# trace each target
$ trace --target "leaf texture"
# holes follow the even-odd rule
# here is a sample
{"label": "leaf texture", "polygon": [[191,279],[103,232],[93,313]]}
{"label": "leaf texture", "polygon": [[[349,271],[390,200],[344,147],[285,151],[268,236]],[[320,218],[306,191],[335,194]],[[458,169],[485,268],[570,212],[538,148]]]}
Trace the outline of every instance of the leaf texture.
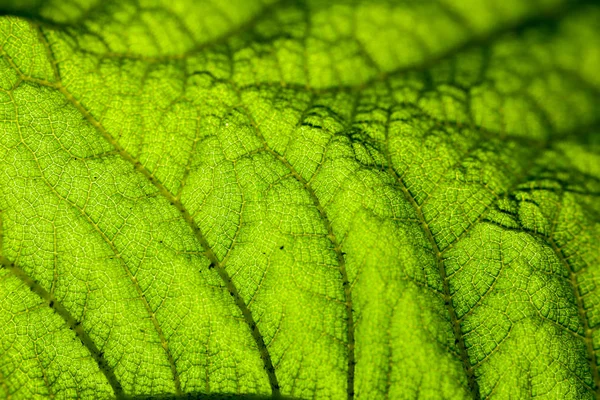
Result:
{"label": "leaf texture", "polygon": [[0,3],[0,292],[0,398],[148,398],[491,399],[593,399],[599,397],[600,285],[600,76],[600,7],[594,3],[558,1],[278,1],[33,1]]}

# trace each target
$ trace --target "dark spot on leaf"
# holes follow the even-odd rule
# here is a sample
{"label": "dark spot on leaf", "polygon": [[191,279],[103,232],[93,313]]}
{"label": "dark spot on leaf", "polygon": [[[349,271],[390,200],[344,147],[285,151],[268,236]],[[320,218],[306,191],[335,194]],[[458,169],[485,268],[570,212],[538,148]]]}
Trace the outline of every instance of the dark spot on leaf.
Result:
{"label": "dark spot on leaf", "polygon": [[50,307],[52,308],[54,304],[54,302],[52,301],[50,301],[49,306]]}
{"label": "dark spot on leaf", "polygon": [[281,245],[279,249],[281,250],[285,249],[284,248],[283,244],[282,247]]}

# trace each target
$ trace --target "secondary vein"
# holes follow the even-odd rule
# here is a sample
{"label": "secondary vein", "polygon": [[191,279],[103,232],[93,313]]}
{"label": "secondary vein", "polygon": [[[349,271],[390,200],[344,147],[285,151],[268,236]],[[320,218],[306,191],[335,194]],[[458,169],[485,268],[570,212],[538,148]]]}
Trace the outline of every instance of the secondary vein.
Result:
{"label": "secondary vein", "polygon": [[[559,202],[559,212],[555,220],[552,225],[551,233],[545,239],[552,249],[560,261],[565,267],[569,274],[569,282],[572,288],[575,297],[579,319],[584,329],[584,335],[583,339],[586,346],[586,349],[589,357],[587,357],[594,383],[593,390],[596,398],[600,400],[600,375],[597,362],[596,352],[594,348],[593,337],[593,331],[590,326],[583,300],[577,280],[577,275],[578,271],[575,271],[564,255],[562,249],[558,246],[553,237],[562,208]],[[564,197],[564,192],[561,192],[561,201]]]}
{"label": "secondary vein", "polygon": [[158,190],[160,194],[168,200],[170,204],[176,208],[193,232],[195,236],[205,250],[205,255],[211,262],[220,276],[241,312],[248,326],[260,352],[269,380],[273,395],[279,395],[279,386],[269,352],[265,345],[263,337],[250,311],[243,300],[223,264],[218,258],[199,227],[183,204],[144,166],[135,158],[125,150],[103,126],[100,122],[95,119],[83,105],[70,94],[65,87],[59,84],[55,88],[63,94],[72,105],[79,110],[82,114],[117,152],[123,159],[133,165],[135,169],[148,179]]}
{"label": "secondary vein", "polygon": [[[52,185],[44,177],[42,179],[46,185],[58,198],[66,203],[71,207],[79,212],[83,218],[87,221],[102,238],[104,242],[108,245],[122,266],[136,291],[143,305],[146,310],[158,336],[170,366],[174,381],[176,393],[181,395],[181,386],[179,377],[172,354],[169,347],[168,342],[159,324],[154,311],[151,307],[136,277],[130,270],[125,262],[122,258],[120,253],[114,245],[113,241],[107,236],[90,217],[86,212],[64,197],[60,195]],[[36,165],[40,166],[34,151],[26,144],[21,135],[21,139],[25,146],[31,153],[36,161]],[[53,84],[54,87],[58,89],[59,84]],[[43,172],[40,168],[40,172],[43,177]],[[17,118],[17,126],[19,126],[19,122]],[[12,100],[12,94],[9,95]],[[15,114],[18,115],[17,109]]]}
{"label": "secondary vein", "polygon": [[295,169],[285,158],[270,147],[261,132],[258,125],[249,112],[243,105],[241,107],[251,124],[264,149],[284,165],[288,169],[290,173],[305,189],[318,212],[327,231],[327,237],[331,244],[336,255],[344,292],[346,317],[346,327],[348,355],[348,359],[347,366],[348,370],[347,377],[347,399],[352,400],[354,396],[355,354],[355,342],[353,310],[352,294],[347,272],[345,259],[341,244],[334,232],[332,224],[323,205],[308,181],[300,174]]}
{"label": "secondary vein", "polygon": [[442,281],[444,303],[450,318],[455,339],[455,342],[459,350],[459,354],[467,377],[468,385],[474,400],[480,400],[480,395],[479,388],[474,374],[474,370],[470,362],[460,324],[460,320],[457,316],[456,312],[452,303],[452,298],[446,273],[442,254],[430,228],[423,214],[421,207],[410,192],[403,180],[394,169],[389,152],[389,145],[388,141],[390,120],[392,112],[388,110],[388,120],[385,126],[385,136],[386,142],[384,148],[389,172],[395,179],[405,198],[413,208],[424,233],[431,246],[433,254],[435,258],[436,265]]}
{"label": "secondary vein", "polygon": [[82,344],[89,352],[92,357],[98,365],[99,369],[103,373],[111,387],[117,399],[123,399],[124,395],[122,387],[115,375],[113,369],[108,364],[104,357],[104,353],[99,349],[90,337],[84,330],[80,322],[76,320],[66,308],[51,294],[41,286],[38,282],[33,279],[22,269],[10,260],[0,254],[0,265],[10,271],[14,276],[20,280],[53,309],[64,321],[71,330],[75,332]]}

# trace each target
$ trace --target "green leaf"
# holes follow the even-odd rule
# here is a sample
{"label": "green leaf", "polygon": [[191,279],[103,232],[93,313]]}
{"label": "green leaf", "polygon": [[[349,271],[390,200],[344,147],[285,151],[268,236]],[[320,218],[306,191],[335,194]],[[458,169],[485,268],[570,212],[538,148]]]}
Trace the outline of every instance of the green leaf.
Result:
{"label": "green leaf", "polygon": [[599,353],[600,345],[600,103],[600,5],[557,0],[389,1],[166,1],[33,0],[1,2],[0,43],[0,398],[112,398],[525,399],[591,399],[600,397]]}

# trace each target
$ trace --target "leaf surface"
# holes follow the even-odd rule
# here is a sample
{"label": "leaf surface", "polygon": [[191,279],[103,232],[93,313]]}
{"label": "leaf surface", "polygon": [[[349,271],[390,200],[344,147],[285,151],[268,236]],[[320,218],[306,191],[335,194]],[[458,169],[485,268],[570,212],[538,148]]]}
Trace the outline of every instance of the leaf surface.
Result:
{"label": "leaf surface", "polygon": [[600,253],[600,79],[596,71],[600,60],[600,7],[594,4],[554,1],[301,2],[117,1],[69,0],[1,3],[0,40],[0,398],[177,398],[196,397],[360,399],[507,399],[511,398],[590,399],[599,397]]}

